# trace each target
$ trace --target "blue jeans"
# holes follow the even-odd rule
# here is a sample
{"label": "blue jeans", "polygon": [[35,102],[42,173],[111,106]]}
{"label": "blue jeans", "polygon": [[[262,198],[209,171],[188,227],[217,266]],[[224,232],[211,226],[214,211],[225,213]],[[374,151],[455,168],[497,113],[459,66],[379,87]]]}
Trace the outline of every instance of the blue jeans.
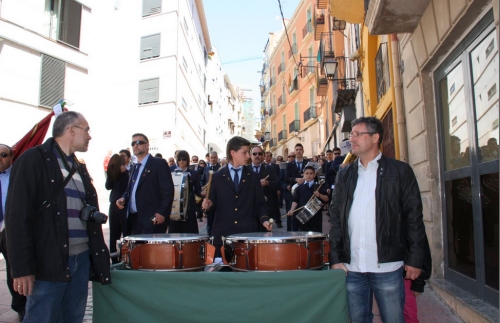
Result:
{"label": "blue jeans", "polygon": [[404,323],[403,312],[405,300],[405,293],[403,279],[403,266],[395,271],[386,273],[362,273],[349,271],[347,275],[346,282],[347,296],[349,312],[351,323],[371,323],[373,319],[372,307],[374,294],[379,309],[382,321],[386,323]]}
{"label": "blue jeans", "polygon": [[89,273],[90,269],[89,250],[74,256],[70,256],[68,262],[71,278],[70,282],[56,282],[36,280],[34,284],[33,293],[27,297],[26,313],[23,323],[41,322],[67,322],[69,323],[82,322],[85,314],[88,292]]}

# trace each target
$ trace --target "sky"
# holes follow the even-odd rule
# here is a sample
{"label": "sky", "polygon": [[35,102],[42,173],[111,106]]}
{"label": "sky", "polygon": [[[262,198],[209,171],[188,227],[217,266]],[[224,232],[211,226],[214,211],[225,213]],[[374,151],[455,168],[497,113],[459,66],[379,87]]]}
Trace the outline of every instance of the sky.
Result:
{"label": "sky", "polygon": [[[258,86],[260,81],[263,59],[250,60],[236,63],[223,63],[253,57],[263,57],[263,51],[268,39],[269,33],[283,29],[278,0],[203,0],[211,42],[217,49],[225,71],[234,85],[254,89],[254,99],[259,98],[256,103],[260,103],[260,94]],[[284,18],[291,18],[300,0],[280,0]]]}

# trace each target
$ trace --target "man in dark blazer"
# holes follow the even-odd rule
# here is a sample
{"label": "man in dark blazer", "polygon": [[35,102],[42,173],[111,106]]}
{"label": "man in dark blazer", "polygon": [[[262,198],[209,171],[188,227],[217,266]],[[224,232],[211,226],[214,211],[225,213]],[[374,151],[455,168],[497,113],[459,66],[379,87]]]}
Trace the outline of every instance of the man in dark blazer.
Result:
{"label": "man in dark blazer", "polygon": [[[252,161],[251,165],[252,169],[259,177],[264,194],[266,198],[269,209],[269,214],[271,218],[273,218],[279,228],[282,228],[281,214],[279,209],[278,198],[279,182],[274,167],[263,163],[264,157],[263,155],[264,153],[263,149],[259,146],[253,146],[251,150],[251,157]],[[279,165],[278,170],[279,172]]]}
{"label": "man in dark blazer", "polygon": [[251,170],[247,164],[249,157],[249,152],[250,142],[244,138],[236,136],[229,140],[227,146],[227,150],[228,166],[213,174],[209,198],[205,198],[202,204],[203,208],[214,214],[212,233],[216,250],[216,258],[221,256],[220,248],[223,244],[221,237],[239,233],[246,233],[259,231],[260,224],[270,231],[272,227],[269,221],[269,214],[267,204],[265,200],[259,176]]}
{"label": "man in dark blazer", "polygon": [[268,166],[273,167],[276,173],[276,175],[279,179],[280,173],[280,168],[278,164],[274,163],[272,163],[272,153],[270,152],[265,152],[264,161],[264,163]]}
{"label": "man in dark blazer", "polygon": [[216,151],[212,151],[209,155],[209,162],[206,166],[204,172],[204,178],[201,184],[203,186],[205,186],[208,181],[209,176],[209,171],[211,170],[215,172],[219,170],[221,166],[221,165],[218,161],[218,155]]}
{"label": "man in dark blazer", "polygon": [[[303,173],[304,169],[309,161],[303,157],[304,150],[301,143],[297,143],[294,148],[295,156],[295,160],[289,160],[286,170],[285,178],[285,182],[291,194],[293,195],[292,189],[295,184],[299,184],[299,185],[304,183]],[[287,220],[291,220],[291,231],[297,231],[300,224],[294,215],[290,218],[289,216]]]}
{"label": "man in dark blazer", "polygon": [[119,208],[123,208],[127,206],[129,223],[131,224],[131,230],[132,234],[165,233],[172,208],[174,193],[174,187],[170,170],[168,165],[164,159],[160,158],[156,158],[149,154],[149,143],[148,138],[143,134],[139,133],[132,136],[132,146],[134,154],[138,158],[138,162],[130,171],[130,178],[128,186],[122,198],[118,199],[116,203]]}

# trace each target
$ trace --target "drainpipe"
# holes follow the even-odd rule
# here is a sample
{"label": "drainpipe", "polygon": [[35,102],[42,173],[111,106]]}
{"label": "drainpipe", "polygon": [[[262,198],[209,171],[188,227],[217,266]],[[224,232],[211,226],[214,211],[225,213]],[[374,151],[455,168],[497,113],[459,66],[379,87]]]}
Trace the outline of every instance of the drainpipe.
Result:
{"label": "drainpipe", "polygon": [[396,34],[391,34],[391,46],[392,64],[394,75],[395,106],[396,110],[397,118],[399,145],[400,156],[400,160],[404,162],[408,162],[407,146],[406,133],[406,125],[404,108],[403,99],[403,93],[401,77],[401,73],[399,49],[399,42]]}

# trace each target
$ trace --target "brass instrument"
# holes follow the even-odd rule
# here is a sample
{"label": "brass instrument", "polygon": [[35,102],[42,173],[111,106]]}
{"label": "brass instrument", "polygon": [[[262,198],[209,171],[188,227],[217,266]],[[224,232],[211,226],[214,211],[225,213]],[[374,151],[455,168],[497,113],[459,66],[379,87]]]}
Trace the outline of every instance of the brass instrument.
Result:
{"label": "brass instrument", "polygon": [[346,156],[342,164],[343,165],[345,165],[353,163],[357,160],[358,157],[350,152],[346,155]]}
{"label": "brass instrument", "polygon": [[[196,204],[200,204],[203,200],[203,197],[201,197],[195,194],[195,200]],[[208,186],[208,184],[205,184],[207,185],[201,187],[201,189],[202,191],[206,191]]]}

